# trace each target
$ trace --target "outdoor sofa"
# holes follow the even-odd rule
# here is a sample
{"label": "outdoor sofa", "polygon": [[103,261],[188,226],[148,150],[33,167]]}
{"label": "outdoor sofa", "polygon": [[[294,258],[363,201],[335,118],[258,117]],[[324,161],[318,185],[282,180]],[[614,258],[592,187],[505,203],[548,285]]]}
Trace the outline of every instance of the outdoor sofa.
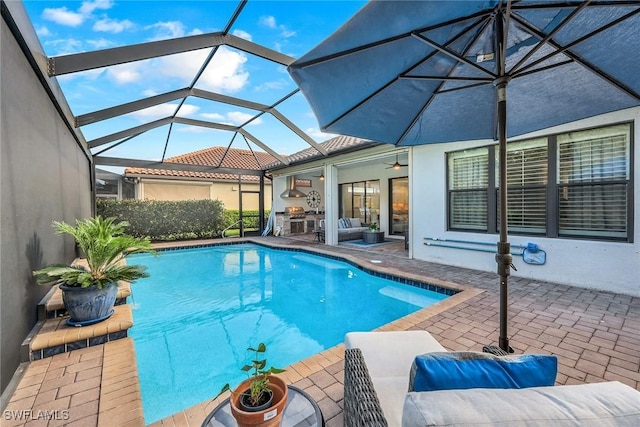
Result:
{"label": "outdoor sofa", "polygon": [[[338,221],[338,241],[357,240],[362,238],[362,232],[369,230],[368,226],[362,224],[359,218],[340,218]],[[320,228],[325,231],[325,224],[324,220],[320,220]]]}
{"label": "outdoor sofa", "polygon": [[[590,384],[517,388],[458,388],[433,391],[408,392],[420,355],[436,360],[442,356],[455,359],[457,351],[448,353],[427,331],[403,331],[399,332],[353,332],[346,335],[344,382],[344,421],[346,427],[419,427],[445,425],[450,426],[599,426],[640,426],[640,392],[617,381]],[[483,353],[474,353],[479,358],[498,358],[499,356]],[[518,356],[503,356],[512,359],[515,365],[519,365]],[[445,376],[456,370],[444,364],[447,369]],[[545,358],[556,358],[548,355],[538,355]]]}

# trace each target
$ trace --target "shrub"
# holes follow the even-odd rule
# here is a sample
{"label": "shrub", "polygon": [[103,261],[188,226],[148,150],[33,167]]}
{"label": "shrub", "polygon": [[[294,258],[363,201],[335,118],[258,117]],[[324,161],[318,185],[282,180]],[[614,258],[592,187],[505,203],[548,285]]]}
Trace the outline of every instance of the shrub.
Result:
{"label": "shrub", "polygon": [[115,217],[120,221],[127,221],[130,225],[127,229],[128,234],[138,237],[148,237],[154,240],[176,240],[219,237],[221,232],[225,227],[224,207],[221,201],[214,200],[162,201],[144,200],[113,200],[97,199],[97,214],[106,217]]}
{"label": "shrub", "polygon": [[[130,235],[138,237],[148,237],[155,241],[169,241],[220,237],[223,229],[232,227],[225,233],[226,237],[240,234],[230,230],[239,230],[239,210],[224,210],[224,205],[219,200],[195,200],[181,201],[125,200],[97,199],[97,214],[106,217],[115,217],[120,221],[126,221],[131,225],[126,229]],[[259,230],[259,210],[244,210],[244,229]],[[269,216],[269,211],[265,211],[265,215]]]}

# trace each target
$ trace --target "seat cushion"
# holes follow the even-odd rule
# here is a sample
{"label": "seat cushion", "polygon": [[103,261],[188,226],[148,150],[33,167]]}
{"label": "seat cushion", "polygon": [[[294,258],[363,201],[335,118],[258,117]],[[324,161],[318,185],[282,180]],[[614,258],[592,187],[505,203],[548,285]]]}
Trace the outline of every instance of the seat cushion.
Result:
{"label": "seat cushion", "polygon": [[388,332],[350,332],[346,334],[345,341],[346,348],[359,348],[361,351],[372,379],[376,377],[404,377],[406,381],[406,387],[408,387],[409,374],[412,362],[417,355],[429,352],[443,352],[447,350],[426,331],[392,331]]}
{"label": "seat cushion", "polygon": [[553,355],[537,354],[530,354],[507,356],[497,356],[492,354],[476,352],[445,352],[443,353],[430,353],[417,356],[412,364],[409,383],[409,391],[428,391],[452,389],[483,388],[519,388],[549,386],[554,385],[557,372],[557,357]]}
{"label": "seat cushion", "polygon": [[619,382],[607,382],[601,383],[516,389],[484,389],[446,390],[427,392],[411,392],[406,395],[403,411],[402,427],[449,426],[507,426],[512,427],[535,426],[574,427],[640,426],[640,392]]}

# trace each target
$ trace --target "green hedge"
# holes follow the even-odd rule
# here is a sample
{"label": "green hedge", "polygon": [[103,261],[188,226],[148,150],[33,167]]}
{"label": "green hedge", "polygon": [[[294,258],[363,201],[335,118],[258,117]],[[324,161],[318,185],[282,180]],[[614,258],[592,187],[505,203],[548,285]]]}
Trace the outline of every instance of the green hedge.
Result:
{"label": "green hedge", "polygon": [[[227,237],[240,234],[231,230],[239,230],[239,210],[224,210],[224,205],[218,200],[160,201],[123,200],[97,199],[97,214],[106,217],[115,217],[130,223],[126,233],[139,237],[148,237],[155,241],[166,241],[221,237],[222,230],[231,226],[230,230],[225,233]],[[244,224],[245,230],[259,230],[259,212],[255,210],[244,210]],[[264,213],[268,216],[269,210]]]}
{"label": "green hedge", "polygon": [[225,226],[225,220],[224,205],[218,200],[161,201],[121,200],[113,200],[97,199],[97,214],[106,217],[115,217],[130,223],[126,233],[139,237],[148,237],[156,241],[165,241],[219,237]]}

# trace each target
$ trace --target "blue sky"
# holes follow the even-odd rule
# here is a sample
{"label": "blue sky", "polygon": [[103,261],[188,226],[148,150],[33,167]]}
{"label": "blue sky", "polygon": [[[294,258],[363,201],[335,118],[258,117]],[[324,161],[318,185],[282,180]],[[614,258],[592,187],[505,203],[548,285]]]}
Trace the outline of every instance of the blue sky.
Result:
{"label": "blue sky", "polygon": [[[140,1],[91,0],[87,1],[23,1],[47,56],[54,56],[102,49],[175,37],[222,31],[238,5],[238,1]],[[57,77],[75,116],[188,86],[210,50],[206,49]],[[296,58],[300,57],[337,29],[364,5],[365,1],[270,1],[250,0],[231,29],[231,33]],[[229,47],[222,47],[197,84],[198,88],[269,105],[296,88],[284,67]],[[178,155],[212,146],[228,146],[233,133],[174,124],[165,157]],[[177,109],[177,101],[83,127],[82,131],[87,141],[170,115]],[[307,148],[307,144],[271,116],[266,114],[245,129],[279,153],[288,154]],[[169,130],[167,126],[155,129],[105,152],[103,156],[157,160],[162,158]],[[179,116],[238,125],[244,122],[254,111],[189,97],[180,110]],[[316,121],[303,96],[298,93],[276,108],[320,143],[332,136],[320,132]],[[247,145],[242,137],[237,136],[232,147],[246,149]],[[93,149],[96,153],[116,143]],[[261,150],[252,144],[251,149]]]}

